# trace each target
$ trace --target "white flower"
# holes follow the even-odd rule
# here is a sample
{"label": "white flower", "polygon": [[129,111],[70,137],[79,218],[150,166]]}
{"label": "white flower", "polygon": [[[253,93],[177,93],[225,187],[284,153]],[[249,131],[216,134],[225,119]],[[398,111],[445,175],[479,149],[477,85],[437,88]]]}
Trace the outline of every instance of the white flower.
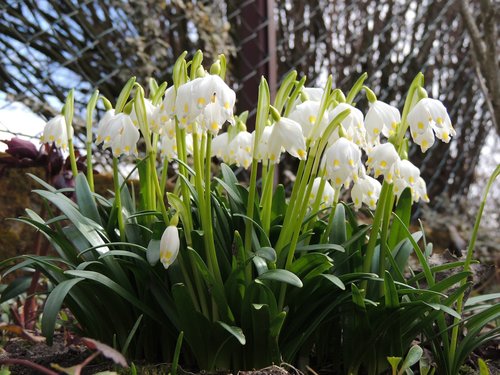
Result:
{"label": "white flower", "polygon": [[427,203],[430,201],[428,196],[427,193],[426,184],[423,178],[421,177],[420,176],[412,191],[412,197],[414,202],[416,202],[421,199],[422,200]]}
{"label": "white flower", "polygon": [[358,172],[361,168],[361,151],[357,145],[345,138],[339,138],[335,143],[326,150],[323,159],[323,164],[326,168],[326,175],[333,183],[334,189],[339,189],[344,185],[348,186],[351,180],[357,181],[358,177]]}
{"label": "white flower", "polygon": [[210,103],[204,108],[201,121],[204,128],[213,135],[217,135],[222,126],[226,120],[225,113],[222,107],[221,107],[216,103]]}
{"label": "white flower", "polygon": [[175,137],[175,123],[174,119],[175,113],[174,114],[175,109],[176,91],[174,85],[165,91],[165,96],[163,101],[160,105],[155,108],[151,121],[151,130],[156,133],[163,134],[167,134],[171,138]]}
{"label": "white flower", "polygon": [[379,143],[379,137],[381,133],[387,138],[395,133],[398,125],[401,121],[401,116],[399,111],[397,108],[378,100],[370,104],[370,107],[365,118],[365,125],[368,141],[371,145],[375,145]]}
{"label": "white flower", "polygon": [[354,184],[351,190],[351,197],[354,203],[354,206],[356,210],[360,208],[363,202],[364,203],[369,206],[370,209],[374,210],[378,201],[381,189],[381,185],[379,181],[370,176],[366,175],[364,177],[360,177],[358,181],[354,183]]}
{"label": "white flower", "polygon": [[175,158],[177,158],[177,148],[176,139],[175,137],[171,138],[167,134],[163,134],[161,137],[160,147],[161,157],[163,158],[167,158],[169,161]]}
{"label": "white flower", "polygon": [[367,163],[368,169],[374,171],[375,178],[383,174],[385,179],[388,183],[392,183],[394,175],[394,168],[397,161],[400,160],[399,156],[395,148],[391,143],[387,142],[376,146],[370,151],[368,156]]}
{"label": "white flower", "polygon": [[137,145],[140,135],[139,130],[134,125],[129,115],[123,113],[119,113],[111,118],[109,122],[112,152],[115,157],[118,157],[122,154],[133,154],[137,155]]}
{"label": "white flower", "polygon": [[[329,113],[329,118],[333,119],[347,109],[351,110],[348,116],[342,120],[341,125],[344,131],[346,138],[362,148],[366,148],[366,131],[363,124],[364,122],[364,117],[361,111],[353,106],[346,103],[340,103]],[[336,140],[338,132],[335,132],[331,141]]]}
{"label": "white flower", "polygon": [[[268,145],[270,136],[273,130],[274,125],[270,125],[272,126],[265,126],[261,136],[259,140],[255,154],[255,158],[260,161],[270,159],[268,149]],[[255,135],[255,132],[256,131],[252,132],[252,136],[254,139]],[[252,143],[253,145],[253,140]]]}
{"label": "white flower", "polygon": [[420,176],[420,170],[408,160],[402,160],[397,163],[396,172],[397,177],[395,177],[393,191],[395,195],[399,198],[402,192],[408,187],[411,189],[412,199],[414,203],[421,199],[426,202],[429,202],[429,199],[427,195],[425,182]]}
{"label": "white flower", "polygon": [[303,134],[306,139],[311,139],[315,140],[322,135],[328,124],[328,115],[326,112],[316,130],[314,127],[319,112],[320,106],[319,102],[307,100],[301,104],[297,105],[293,111],[290,115],[289,118],[295,121],[301,125]]}
{"label": "white flower", "polygon": [[179,252],[180,244],[178,229],[175,225],[169,225],[165,230],[161,238],[160,243],[160,260],[166,270],[175,260]]}
{"label": "white flower", "polygon": [[272,131],[269,137],[267,145],[269,160],[274,163],[278,163],[280,157],[282,147],[291,155],[300,159],[304,160],[307,156],[305,140],[303,135],[301,126],[296,121],[283,117],[274,124]]}
{"label": "white flower", "polygon": [[408,122],[410,126],[410,132],[415,143],[421,146],[422,153],[431,147],[434,142],[434,135],[441,140],[447,143],[451,140],[450,136],[455,136],[456,134],[446,109],[442,103],[438,100],[429,98],[423,98],[413,108],[408,115]]}
{"label": "white flower", "polygon": [[233,90],[229,88],[225,82],[217,75],[207,75],[204,77],[194,79],[179,87],[177,94],[175,105],[175,113],[179,121],[180,127],[187,128],[202,113],[206,106],[212,103],[216,104],[222,110],[222,117],[220,127],[226,120],[234,124],[233,112],[236,96]]}
{"label": "white flower", "polygon": [[[334,202],[335,191],[328,181],[324,181],[324,188],[321,197],[320,209],[324,209],[332,206]],[[318,190],[322,180],[320,177],[316,177],[313,182],[313,187],[312,185],[311,193],[309,199],[309,203],[312,207],[318,196]]]}
{"label": "white flower", "polygon": [[73,129],[74,128],[70,127],[70,133],[68,136],[66,123],[64,115],[57,115],[46,123],[42,136],[40,140],[43,143],[55,143],[56,147],[66,150],[68,143],[68,139],[73,137]]}
{"label": "white flower", "polygon": [[104,142],[103,148],[107,148],[111,146],[111,132],[110,121],[115,115],[114,109],[109,109],[111,110],[107,110],[102,119],[99,121],[98,126],[97,134],[96,145],[98,145]]}
{"label": "white flower", "polygon": [[227,132],[225,133],[220,134],[213,138],[212,143],[212,156],[215,156],[221,159],[226,163],[229,164],[229,136]]}
{"label": "white flower", "polygon": [[240,131],[229,143],[229,158],[230,164],[235,164],[246,169],[249,167],[252,161],[253,135],[245,131]]}

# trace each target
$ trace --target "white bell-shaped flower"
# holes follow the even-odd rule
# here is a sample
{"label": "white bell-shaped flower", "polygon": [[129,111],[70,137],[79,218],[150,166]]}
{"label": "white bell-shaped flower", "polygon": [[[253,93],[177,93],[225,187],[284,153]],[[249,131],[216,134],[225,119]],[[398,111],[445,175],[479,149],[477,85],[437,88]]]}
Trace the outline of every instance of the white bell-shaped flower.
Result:
{"label": "white bell-shaped flower", "polygon": [[223,125],[226,121],[226,116],[223,108],[216,103],[209,103],[204,109],[201,118],[202,116],[201,122],[204,129],[213,135],[217,135]]}
{"label": "white bell-shaped flower", "polygon": [[[366,131],[364,125],[364,117],[362,112],[358,109],[346,103],[340,103],[331,111],[328,118],[333,119],[347,109],[351,110],[348,116],[342,120],[341,125],[345,133],[345,137],[349,140],[353,142],[360,147],[364,149],[366,148]],[[330,140],[330,142],[337,137],[338,132],[336,132]]]}
{"label": "white bell-shaped flower", "polygon": [[159,147],[162,159],[163,158],[167,158],[168,161],[173,160],[171,159],[177,158],[177,148],[176,139],[175,137],[171,138],[167,134],[163,134],[160,139],[160,147]]}
{"label": "white bell-shaped flower", "polygon": [[366,175],[364,177],[360,177],[357,182],[355,182],[351,190],[351,197],[354,203],[354,206],[357,211],[361,207],[362,203],[366,204],[370,209],[375,210],[380,193],[381,189],[381,185],[379,181],[370,176]]}
{"label": "white bell-shaped flower", "polygon": [[46,123],[43,133],[40,139],[41,143],[53,143],[59,148],[65,151],[68,145],[68,141],[69,137],[73,138],[73,129],[74,128],[70,127],[70,134],[67,133],[67,128],[65,119],[64,115],[57,115]]}
{"label": "white bell-shaped flower", "polygon": [[392,183],[394,176],[394,168],[398,160],[400,160],[399,156],[395,148],[391,143],[387,142],[376,146],[369,152],[367,162],[368,170],[374,172],[375,178],[383,174],[385,179],[388,183]]}
{"label": "white bell-shaped flower", "polygon": [[175,225],[169,225],[165,230],[161,238],[160,243],[160,260],[166,270],[174,262],[178,255],[180,247],[180,241],[178,229]]}
{"label": "white bell-shaped flower", "polygon": [[111,109],[106,111],[106,112],[98,124],[97,136],[96,141],[96,145],[103,143],[103,148],[107,148],[111,146],[111,132],[110,121],[115,115],[114,109]]}
{"label": "white bell-shaped flower", "polygon": [[423,98],[413,108],[408,115],[408,122],[410,126],[410,132],[415,143],[421,146],[422,152],[425,152],[434,142],[434,137],[429,129],[432,129],[436,137],[447,143],[451,140],[450,136],[456,136],[456,132],[453,127],[446,109],[442,103],[438,100],[429,98]]}
{"label": "white bell-shaped flower", "polygon": [[[325,181],[323,191],[320,198],[321,202],[319,208],[324,209],[332,206],[334,202],[335,191],[328,181]],[[309,199],[310,206],[312,207],[318,197],[318,191],[321,183],[322,177],[316,177],[313,182]]]}
{"label": "white bell-shaped flower", "polygon": [[227,132],[220,134],[213,138],[212,143],[212,156],[215,156],[223,160],[226,164],[230,164],[229,159],[229,136]]}
{"label": "white bell-shaped flower", "polygon": [[197,78],[182,85],[178,89],[175,106],[175,113],[179,121],[181,127],[186,128],[201,114],[207,105],[213,103],[220,107],[224,121],[228,121],[234,124],[233,109],[236,98],[234,91],[217,75],[206,75],[205,77]]}
{"label": "white bell-shaped flower", "polygon": [[[261,161],[270,159],[268,145],[270,136],[273,130],[274,125],[270,125],[272,126],[265,126],[258,143],[257,148],[255,151],[255,155],[254,156],[257,160]],[[255,135],[255,132],[256,131],[252,132],[252,136],[254,139]],[[253,145],[253,140],[252,143]]]}
{"label": "white bell-shaped flower", "polygon": [[306,149],[305,139],[303,135],[301,126],[296,122],[290,119],[281,116],[281,119],[274,124],[272,131],[269,137],[267,146],[268,150],[269,160],[274,163],[278,164],[282,148],[288,152],[291,155],[302,160],[306,158],[307,154]]}
{"label": "white bell-shaped flower", "polygon": [[322,135],[328,124],[328,113],[325,113],[320,123],[316,129],[313,128],[316,122],[320,107],[320,102],[308,100],[296,106],[294,110],[290,114],[289,118],[295,121],[301,125],[303,134],[306,139],[310,139],[315,140]]}
{"label": "white bell-shaped flower", "polygon": [[247,169],[251,164],[252,160],[253,138],[251,134],[246,131],[240,131],[229,143],[229,159],[231,164],[235,164],[240,167]]}
{"label": "white bell-shaped flower", "polygon": [[334,189],[340,189],[343,185],[348,186],[351,180],[357,181],[358,177],[358,172],[361,168],[361,149],[354,143],[345,138],[339,138],[335,143],[326,150],[323,159],[323,164],[326,168],[326,176],[332,181]]}
{"label": "white bell-shaped flower", "polygon": [[376,100],[375,102],[371,103],[365,118],[365,126],[367,134],[367,140],[371,145],[375,145],[379,144],[379,138],[381,134],[388,138],[396,132],[398,124],[401,122],[401,116],[399,110],[395,107],[381,101]]}
{"label": "white bell-shaped flower", "polygon": [[137,145],[140,135],[139,130],[134,125],[129,115],[123,113],[119,113],[111,118],[109,126],[110,126],[111,146],[114,157],[118,157],[122,154],[130,155],[133,154],[137,156]]}
{"label": "white bell-shaped flower", "polygon": [[411,189],[413,203],[421,199],[425,202],[429,201],[427,194],[425,181],[420,177],[420,170],[408,160],[402,160],[397,163],[396,172],[397,176],[394,181],[393,191],[395,195],[399,198],[402,192],[408,187]]}
{"label": "white bell-shaped flower", "polygon": [[425,180],[421,177],[420,176],[412,191],[412,198],[414,202],[421,200],[427,203],[430,201],[427,192],[426,184]]}

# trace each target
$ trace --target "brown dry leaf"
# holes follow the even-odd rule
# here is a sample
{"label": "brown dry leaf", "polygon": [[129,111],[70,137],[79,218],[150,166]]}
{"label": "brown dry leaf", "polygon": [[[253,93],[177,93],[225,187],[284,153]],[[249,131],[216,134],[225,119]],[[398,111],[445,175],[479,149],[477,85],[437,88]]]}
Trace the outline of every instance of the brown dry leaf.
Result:
{"label": "brown dry leaf", "polygon": [[5,323],[0,323],[0,329],[1,331],[5,331],[24,338],[33,342],[38,343],[43,342],[45,341],[45,337],[35,335],[29,331],[18,325],[9,324]]}
{"label": "brown dry leaf", "polygon": [[107,345],[98,341],[88,338],[82,338],[81,341],[84,344],[90,349],[96,350],[106,357],[112,360],[117,364],[121,365],[123,367],[128,368],[127,362],[125,358],[121,353]]}

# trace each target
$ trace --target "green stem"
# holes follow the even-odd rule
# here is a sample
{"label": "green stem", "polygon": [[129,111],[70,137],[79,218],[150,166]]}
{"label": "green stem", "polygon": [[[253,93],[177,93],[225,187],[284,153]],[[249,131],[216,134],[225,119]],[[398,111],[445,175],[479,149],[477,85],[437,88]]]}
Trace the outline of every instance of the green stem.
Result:
{"label": "green stem", "polygon": [[[184,223],[185,229],[186,242],[190,246],[192,245],[191,234],[193,226],[192,222],[191,209],[191,200],[189,188],[186,181],[181,180],[181,192],[183,199],[183,203],[185,207],[187,213],[186,218],[186,223]],[[176,140],[178,152],[178,159],[184,163],[187,163],[187,156],[185,140],[185,130],[179,128],[177,119],[175,128],[176,130]],[[179,165],[179,173],[183,175],[187,179],[189,179],[188,171],[184,165],[181,162]]]}
{"label": "green stem", "polygon": [[[165,224],[168,225],[169,219],[164,200],[164,197],[159,182],[157,174],[156,165],[156,160],[154,151],[151,151],[149,158],[151,173],[152,171],[153,188],[156,192],[156,196],[160,205],[160,208]],[[153,200],[156,202],[156,199]]]}
{"label": "green stem", "polygon": [[340,189],[335,189],[334,197],[334,201],[329,215],[327,228],[323,234],[321,238],[320,244],[321,243],[328,243],[330,233],[331,233],[333,226],[333,221],[335,214],[336,208],[340,194]]}
{"label": "green stem", "polygon": [[272,195],[274,184],[274,178],[275,164],[271,163],[268,167],[266,172],[262,194],[262,199],[263,207],[262,211],[261,218],[263,224],[263,228],[267,236],[269,236],[270,228],[271,215],[272,205]]}
{"label": "green stem", "polygon": [[[466,259],[464,265],[464,271],[470,271],[470,267],[477,238],[480,224],[489,191],[494,181],[500,174],[500,165],[497,166],[490,177],[484,190],[481,202],[476,217],[475,222],[467,250]],[[455,360],[459,331],[460,327],[459,323],[460,319],[454,317],[454,326],[452,330],[451,338],[449,359],[450,361],[450,368],[454,368],[453,364]],[[457,301],[456,312],[461,315],[463,311],[464,299],[464,292],[459,297]],[[466,280],[462,280],[461,286],[465,285]]]}
{"label": "green stem", "polygon": [[[387,241],[389,230],[389,226],[395,197],[393,193],[393,184],[389,184],[388,187],[387,197],[386,197],[383,217],[382,222],[382,228],[380,238],[380,243],[379,266],[378,265],[379,274],[378,272],[380,278],[384,278],[386,268],[385,264],[386,255],[388,250],[387,245]],[[382,296],[384,295],[384,284],[379,282],[379,295]]]}
{"label": "green stem", "polygon": [[163,160],[162,166],[163,165],[160,179],[160,183],[161,195],[164,196],[165,192],[167,179],[168,175],[168,160],[169,159],[165,158]]}
{"label": "green stem", "polygon": [[[254,214],[254,210],[256,189],[257,171],[258,165],[258,161],[254,158],[252,162],[251,172],[249,186],[249,193],[247,205],[247,216],[253,220]],[[247,254],[251,251],[253,223],[247,219],[245,229],[245,253]]]}
{"label": "green stem", "polygon": [[[390,190],[392,190],[387,182],[384,181],[381,191],[378,203],[376,208],[368,243],[366,251],[364,258],[363,267],[363,272],[367,273],[371,272],[372,261],[381,224],[384,216],[384,212],[386,204],[386,200],[388,199]],[[362,283],[362,289],[366,288],[367,281],[365,279]]]}
{"label": "green stem", "polygon": [[90,189],[93,193],[95,191],[94,184],[93,168],[92,157],[92,142],[87,142],[86,145],[87,152],[86,156],[87,168],[87,178]]}
{"label": "green stem", "polygon": [[120,241],[125,242],[125,229],[123,216],[122,211],[121,196],[121,192],[119,179],[118,162],[118,158],[113,157],[113,175],[115,195],[115,205],[117,210],[117,214],[118,224],[120,235]]}
{"label": "green stem", "polygon": [[76,163],[75,152],[72,138],[71,137],[68,141],[69,152],[71,169],[72,170],[73,178],[77,178],[76,177],[78,174],[77,164]]}

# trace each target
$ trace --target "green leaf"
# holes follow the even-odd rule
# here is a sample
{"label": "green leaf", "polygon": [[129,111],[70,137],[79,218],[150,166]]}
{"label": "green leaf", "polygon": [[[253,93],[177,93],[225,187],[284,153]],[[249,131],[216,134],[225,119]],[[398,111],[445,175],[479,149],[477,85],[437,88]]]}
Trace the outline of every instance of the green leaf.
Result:
{"label": "green leaf", "polygon": [[423,354],[423,351],[421,347],[417,345],[413,345],[410,349],[401,367],[400,372],[400,373],[407,370],[408,369],[419,361]]}
{"label": "green leaf", "polygon": [[101,218],[98,211],[96,203],[93,196],[86,178],[84,174],[79,173],[75,180],[75,185],[76,199],[81,213],[86,217],[92,220],[98,224],[102,226]]}
{"label": "green leaf", "polygon": [[[74,225],[82,235],[86,237],[86,238],[92,246],[104,244],[104,242],[101,235],[103,235],[101,226],[82,215],[76,207],[74,203],[66,197],[64,195],[41,190],[34,190],[34,192],[48,200],[61,210]],[[101,247],[99,252],[105,252],[109,250],[107,247]]]}
{"label": "green leaf", "polygon": [[141,314],[136,321],[134,325],[130,331],[124,344],[122,348],[121,353],[124,355],[126,355],[127,351],[133,337],[137,331],[141,322],[143,318],[143,314]]}
{"label": "green leaf", "polygon": [[388,271],[385,271],[384,284],[385,305],[389,308],[398,308],[399,306],[399,298],[397,290],[393,279],[391,275]]}
{"label": "green leaf", "polygon": [[85,279],[83,278],[74,278],[72,279],[66,280],[58,284],[52,291],[47,298],[42,317],[42,333],[46,338],[48,345],[52,345],[53,334],[54,332],[56,320],[65,297],[76,284]]}
{"label": "green leaf", "polygon": [[302,282],[296,275],[289,271],[282,269],[272,269],[263,273],[256,278],[262,280],[271,280],[286,283],[300,288],[303,286]]}
{"label": "green leaf", "polygon": [[395,248],[393,247],[405,238],[406,238],[406,232],[401,228],[402,224],[409,228],[411,216],[412,200],[411,189],[408,187],[403,191],[398,199],[397,207],[396,208],[395,213],[401,220],[401,222],[397,221],[394,221],[390,229],[389,237],[388,242],[389,249]]}
{"label": "green leaf", "polygon": [[326,279],[338,287],[342,290],[345,290],[345,284],[337,277],[333,275],[329,274],[321,274],[320,276]]}
{"label": "green leaf", "polygon": [[332,251],[345,252],[345,248],[341,245],[335,244],[331,244],[325,243],[327,244],[302,245],[298,245],[296,249],[296,251],[308,251],[327,252]]}
{"label": "green leaf", "polygon": [[127,301],[154,319],[161,323],[163,322],[163,317],[156,311],[155,311],[122,286],[106,276],[97,272],[84,270],[70,270],[65,272],[66,275],[87,279],[107,287],[115,293],[122,297]]}
{"label": "green leaf", "polygon": [[222,180],[216,177],[214,179],[219,183],[234,201],[236,203],[240,205],[244,204],[243,203],[243,202],[236,187],[237,186],[232,187]]}
{"label": "green leaf", "polygon": [[334,244],[341,245],[345,243],[347,239],[345,209],[343,204],[337,204],[334,215],[333,219],[332,228],[330,235],[330,242]]}
{"label": "green leaf", "polygon": [[[403,273],[408,262],[408,260],[413,250],[412,244],[408,238],[405,238],[399,242],[393,250],[392,255],[397,265],[399,272]],[[418,231],[418,232],[412,234],[413,239],[417,242],[422,238],[422,232]]]}
{"label": "green leaf", "polygon": [[271,222],[273,222],[276,218],[285,216],[287,208],[285,190],[283,185],[279,184],[276,188],[273,194],[272,200],[271,213]]}
{"label": "green leaf", "polygon": [[256,251],[255,254],[258,256],[271,262],[276,262],[277,257],[275,249],[271,247],[262,247]]}
{"label": "green leaf", "polygon": [[366,310],[366,308],[365,301],[361,292],[354,283],[352,285],[351,283],[352,300],[354,304],[358,306],[364,310]]}
{"label": "green leaf", "polygon": [[221,321],[216,322],[239,341],[241,345],[245,345],[246,343],[246,339],[241,328],[235,326],[231,326]]}
{"label": "green leaf", "polygon": [[0,303],[2,303],[6,301],[16,297],[21,294],[27,291],[31,283],[32,277],[30,276],[26,276],[22,277],[19,277],[14,280],[3,290],[1,294]]}
{"label": "green leaf", "polygon": [[483,359],[480,358],[478,359],[479,375],[490,375],[490,372],[488,367],[486,363]]}

